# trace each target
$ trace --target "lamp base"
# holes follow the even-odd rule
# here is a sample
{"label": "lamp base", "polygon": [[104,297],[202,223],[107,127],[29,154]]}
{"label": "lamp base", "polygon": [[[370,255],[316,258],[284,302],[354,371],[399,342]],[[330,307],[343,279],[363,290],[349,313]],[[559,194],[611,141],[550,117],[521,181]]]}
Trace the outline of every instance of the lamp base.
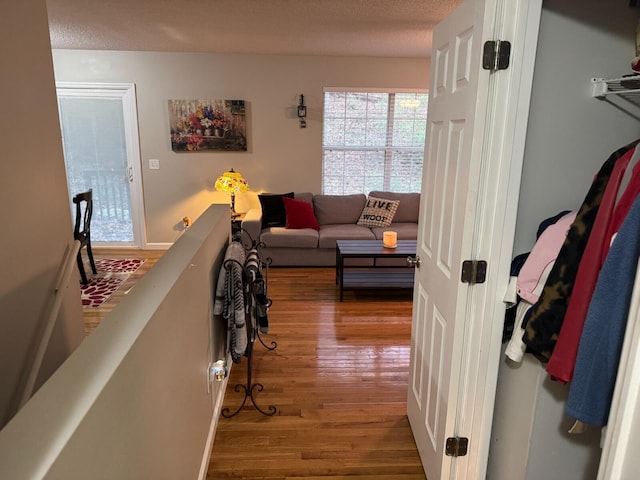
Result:
{"label": "lamp base", "polygon": [[231,191],[230,197],[231,201],[230,206],[231,216],[234,217],[236,213],[235,210],[235,194],[232,192]]}

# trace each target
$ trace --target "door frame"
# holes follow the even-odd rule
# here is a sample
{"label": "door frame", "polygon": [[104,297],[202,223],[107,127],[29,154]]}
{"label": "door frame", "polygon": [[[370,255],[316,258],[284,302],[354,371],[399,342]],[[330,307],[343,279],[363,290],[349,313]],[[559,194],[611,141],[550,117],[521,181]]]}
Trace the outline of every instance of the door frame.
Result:
{"label": "door frame", "polygon": [[[99,83],[77,82],[56,82],[56,96],[60,95],[76,97],[121,97],[123,111],[124,129],[131,203],[132,224],[134,239],[133,243],[127,242],[120,246],[143,248],[147,245],[144,210],[141,159],[139,141],[138,120],[136,98],[136,89],[134,83]],[[110,243],[101,243],[112,247],[116,247],[121,245]]]}
{"label": "door frame", "polygon": [[489,261],[485,288],[471,288],[467,303],[468,312],[472,312],[465,333],[456,418],[457,434],[470,437],[467,457],[459,457],[451,473],[451,478],[460,479],[482,478],[486,477],[501,351],[504,316],[503,296],[508,284],[516,227],[518,205],[538,36],[542,9],[542,0],[496,1],[496,25],[493,39],[511,41],[511,55],[509,69],[494,72],[489,101],[493,103],[492,117],[487,119],[484,132],[476,132],[485,136],[485,156],[487,163],[482,172],[484,186],[478,197],[480,204],[476,220],[477,238],[473,259]]}
{"label": "door frame", "polygon": [[482,40],[509,40],[511,44],[510,68],[492,73],[493,78],[490,86],[489,101],[493,103],[492,115],[485,123],[485,131],[475,133],[484,135],[486,140],[484,157],[487,161],[481,173],[483,186],[478,197],[479,207],[476,219],[477,239],[472,259],[489,261],[484,288],[471,288],[466,307],[471,312],[465,332],[456,417],[456,434],[470,437],[467,457],[459,457],[451,472],[451,478],[466,479],[486,477],[500,357],[504,312],[503,296],[508,284],[516,227],[518,205],[536,53],[542,6],[542,0],[493,1],[497,4],[494,37]]}
{"label": "door frame", "polygon": [[494,32],[487,31],[483,40],[510,40],[512,49],[509,69],[491,73],[488,92],[489,115],[484,122],[484,130],[474,132],[484,138],[481,164],[478,170],[481,180],[477,194],[478,206],[475,219],[468,219],[476,226],[471,260],[485,260],[489,261],[485,283],[471,288],[461,299],[468,314],[464,324],[460,330],[462,348],[458,386],[451,388],[450,394],[458,397],[451,404],[456,406],[453,432],[446,432],[446,436],[469,437],[467,456],[453,457],[448,471],[443,471],[443,478],[458,479],[478,479],[486,477],[500,357],[504,312],[503,296],[507,287],[516,228],[516,221],[538,35],[543,0],[487,0],[486,15],[495,15]]}

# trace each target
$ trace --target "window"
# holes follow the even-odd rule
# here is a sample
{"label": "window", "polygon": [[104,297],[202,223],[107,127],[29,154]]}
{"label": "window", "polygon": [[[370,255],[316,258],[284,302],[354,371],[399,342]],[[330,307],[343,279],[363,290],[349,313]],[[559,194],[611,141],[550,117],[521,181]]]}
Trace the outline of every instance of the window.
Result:
{"label": "window", "polygon": [[413,93],[324,91],[323,169],[323,180],[322,191],[326,194],[338,194],[367,193],[373,190],[384,190],[398,192],[420,192],[426,128],[428,93]]}

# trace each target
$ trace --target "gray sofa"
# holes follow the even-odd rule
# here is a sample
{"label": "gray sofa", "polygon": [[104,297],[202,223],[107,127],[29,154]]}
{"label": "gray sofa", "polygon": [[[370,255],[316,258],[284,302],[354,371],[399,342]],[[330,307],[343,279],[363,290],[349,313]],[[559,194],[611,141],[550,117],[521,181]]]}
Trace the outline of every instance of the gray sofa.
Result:
{"label": "gray sofa", "polygon": [[294,193],[294,199],[305,200],[311,204],[319,226],[319,231],[312,228],[290,229],[280,226],[263,228],[262,211],[259,207],[248,210],[242,222],[242,228],[255,240],[261,242],[264,246],[261,253],[263,259],[271,258],[271,266],[335,266],[336,241],[350,239],[383,239],[383,231],[391,230],[397,232],[398,240],[417,239],[420,193],[399,193],[379,191],[372,191],[369,195],[373,197],[391,200],[400,200],[391,225],[386,227],[365,227],[357,224],[368,197],[364,194],[344,195],[331,195],[304,193]]}

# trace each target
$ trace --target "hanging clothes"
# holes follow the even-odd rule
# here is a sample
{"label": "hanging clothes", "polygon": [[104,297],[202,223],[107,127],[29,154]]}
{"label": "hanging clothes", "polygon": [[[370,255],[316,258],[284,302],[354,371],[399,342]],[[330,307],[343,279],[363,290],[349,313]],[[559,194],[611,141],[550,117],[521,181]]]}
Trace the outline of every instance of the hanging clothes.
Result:
{"label": "hanging clothes", "polygon": [[629,165],[632,169],[631,175],[625,188],[624,182],[620,187],[624,189],[616,205],[612,220],[610,223],[606,238],[605,247],[602,253],[602,264],[605,261],[614,235],[618,232],[632,205],[636,198],[640,193],[640,145],[638,145]]}
{"label": "hanging clothes", "polygon": [[565,240],[569,230],[576,217],[577,212],[564,212],[560,218],[542,232],[533,247],[530,254],[519,273],[517,281],[517,292],[520,297],[532,304],[534,304],[538,301],[541,290],[546,282],[541,279],[543,273],[550,263],[554,263],[561,248]]}
{"label": "hanging clothes", "polygon": [[525,327],[524,341],[529,351],[544,363],[548,362],[554,348],[568,304],[576,277],[577,271],[595,221],[597,213],[607,185],[616,164],[628,151],[636,146],[640,140],[636,140],[630,144],[615,151],[605,162],[597,173],[562,246],[538,301],[533,307]]}
{"label": "hanging clothes", "polygon": [[612,222],[619,187],[626,169],[635,153],[636,148],[632,148],[616,162],[602,198],[594,224],[577,271],[576,277],[556,343],[546,369],[552,379],[564,384],[568,383],[572,378],[579,342],[587,312],[599,273],[602,267],[602,253],[611,238],[606,235]]}
{"label": "hanging clothes", "polygon": [[[526,325],[527,316],[534,304],[524,299],[520,299],[516,307],[513,333],[505,350],[505,355],[511,360],[520,364],[526,351],[526,345],[523,340],[524,332],[524,325]],[[531,293],[533,295],[539,295],[553,266],[552,261],[541,273],[539,278],[540,282]]]}
{"label": "hanging clothes", "polygon": [[640,197],[637,197],[611,246],[610,251],[600,273],[588,311],[580,341],[573,379],[570,385],[569,396],[565,409],[568,415],[584,423],[601,426],[607,423],[621,352],[640,251]]}
{"label": "hanging clothes", "polygon": [[565,211],[544,221],[540,226],[537,240],[518,273],[516,280],[516,292],[519,299],[516,307],[513,332],[505,351],[505,355],[514,362],[521,362],[526,350],[526,345],[523,340],[526,318],[532,306],[537,302],[569,229],[575,218],[577,212],[569,212]]}
{"label": "hanging clothes", "polygon": [[505,317],[502,336],[502,343],[508,342],[512,337],[516,320],[516,312],[520,299],[517,294],[516,289],[517,278],[520,270],[528,257],[529,252],[518,255],[512,260],[510,270],[510,279],[507,288],[503,297],[503,302],[506,304]]}

